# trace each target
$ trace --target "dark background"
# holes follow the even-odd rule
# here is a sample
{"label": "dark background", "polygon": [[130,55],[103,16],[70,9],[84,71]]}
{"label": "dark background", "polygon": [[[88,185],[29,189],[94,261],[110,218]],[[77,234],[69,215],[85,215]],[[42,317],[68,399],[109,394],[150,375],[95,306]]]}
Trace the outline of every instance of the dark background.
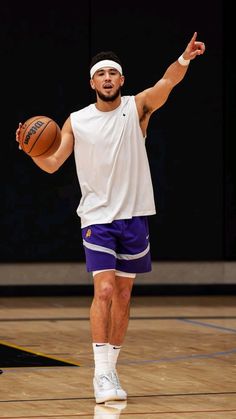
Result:
{"label": "dark background", "polygon": [[232,105],[236,104],[232,94],[233,75],[231,63],[226,52],[229,29],[225,22],[230,20],[230,7],[217,0],[199,1],[193,4],[188,1],[139,3],[129,0],[112,3],[92,0],[82,2],[70,1],[62,2],[50,0],[37,3],[16,2],[0,3],[1,56],[1,96],[2,108],[1,139],[1,221],[0,262],[47,261],[85,261],[80,232],[80,221],[75,212],[81,197],[72,155],[56,174],[50,175],[40,170],[28,156],[18,150],[15,140],[15,131],[19,123],[34,115],[46,115],[52,117],[61,126],[70,113],[87,105],[96,99],[89,85],[89,65],[91,56],[102,50],[114,50],[121,58],[126,79],[123,94],[135,94],[152,85],[162,76],[168,65],[175,61],[184,50],[194,31],[198,31],[198,39],[206,43],[206,53],[191,63],[185,79],[173,90],[166,104],[152,116],[148,131],[147,148],[151,169],[158,213],[150,218],[150,231],[153,260],[234,260],[236,256],[236,219],[235,192],[236,178],[233,149]]}

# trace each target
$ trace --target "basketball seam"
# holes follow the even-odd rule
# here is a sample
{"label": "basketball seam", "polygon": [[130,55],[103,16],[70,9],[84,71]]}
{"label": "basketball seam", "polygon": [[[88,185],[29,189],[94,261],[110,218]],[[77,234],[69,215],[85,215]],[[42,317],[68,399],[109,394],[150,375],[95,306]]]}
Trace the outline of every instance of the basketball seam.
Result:
{"label": "basketball seam", "polygon": [[[34,143],[31,148],[28,152],[28,154],[30,154],[34,147],[37,142],[42,134],[46,128],[52,121],[53,120],[49,120],[46,124],[45,126],[40,133]],[[34,157],[38,157],[36,156],[31,156]],[[44,154],[43,152],[42,154]]]}
{"label": "basketball seam", "polygon": [[[56,129],[56,131],[53,141],[50,145],[43,153],[35,155],[36,156],[31,156],[34,157],[38,157],[43,155],[47,153],[50,148],[52,147],[55,142],[56,141],[58,128],[56,123],[55,123]],[[52,120],[50,121],[49,122],[49,123],[52,122],[56,122]]]}

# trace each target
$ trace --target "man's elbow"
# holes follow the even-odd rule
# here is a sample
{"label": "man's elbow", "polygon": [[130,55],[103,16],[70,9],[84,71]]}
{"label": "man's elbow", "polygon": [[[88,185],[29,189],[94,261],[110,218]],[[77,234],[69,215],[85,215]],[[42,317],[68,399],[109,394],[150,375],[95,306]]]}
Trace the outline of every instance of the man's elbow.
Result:
{"label": "man's elbow", "polygon": [[60,166],[51,166],[53,167],[49,167],[42,169],[45,171],[49,174],[53,174],[58,171]]}
{"label": "man's elbow", "polygon": [[54,173],[59,169],[60,165],[59,161],[56,159],[52,157],[44,158],[46,159],[39,157],[32,157],[33,160],[39,168],[49,174],[53,174]]}

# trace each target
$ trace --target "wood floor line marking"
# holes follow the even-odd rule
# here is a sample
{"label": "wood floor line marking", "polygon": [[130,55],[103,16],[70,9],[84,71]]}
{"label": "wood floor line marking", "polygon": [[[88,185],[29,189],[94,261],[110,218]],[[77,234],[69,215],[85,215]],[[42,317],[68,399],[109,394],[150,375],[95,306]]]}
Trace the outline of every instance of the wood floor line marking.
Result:
{"label": "wood floor line marking", "polygon": [[224,332],[236,333],[236,329],[220,326],[214,324],[201,322],[199,321],[193,320],[188,318],[182,319],[184,318],[178,318],[177,320],[191,324],[199,326],[208,327],[206,328],[211,328],[223,331]]}
{"label": "wood floor line marking", "polygon": [[129,361],[120,361],[120,364],[126,364],[124,365],[135,364],[156,363],[160,363],[165,362],[165,363],[172,362],[187,360],[202,359],[214,359],[215,357],[231,355],[236,353],[236,348],[226,351],[222,351],[206,354],[195,354],[185,355],[169,358],[161,358],[156,360],[154,359],[147,360]]}
{"label": "wood floor line marking", "polygon": [[[131,315],[130,320],[183,320],[188,319],[192,320],[196,319],[197,321],[198,319],[205,320],[203,319],[210,320],[225,320],[236,319],[236,316],[146,316],[148,317],[142,316],[132,316]],[[90,321],[89,317],[53,317],[47,318],[43,317],[41,318],[0,318],[0,322],[31,322],[52,321]]]}
{"label": "wood floor line marking", "polygon": [[[129,396],[129,400],[133,399],[134,398],[146,398],[155,397],[159,398],[164,397],[164,398],[173,397],[181,397],[208,396],[206,397],[213,396],[227,396],[236,395],[236,391],[230,391],[226,392],[209,392],[187,393],[171,393],[157,394],[139,395],[135,395]],[[92,400],[95,398],[93,397],[69,397],[67,398],[54,398],[32,399],[24,399],[0,400],[0,403],[13,403],[32,402],[36,402],[57,401],[65,401],[86,400]]]}
{"label": "wood floor line marking", "polygon": [[60,370],[63,368],[63,370],[68,369],[74,369],[83,365],[79,364],[69,364],[62,367],[63,366],[55,366],[57,365],[49,366],[30,366],[6,367],[0,367],[0,368],[3,372],[4,373],[16,373],[16,372],[24,370],[25,372],[27,369],[27,372],[31,370],[33,372],[42,370],[45,371],[46,369],[53,370],[57,369]]}
{"label": "wood floor line marking", "polygon": [[[124,360],[120,361],[120,364],[125,365],[131,365],[135,364],[139,365],[143,364],[160,363],[168,363],[182,361],[200,359],[213,359],[217,357],[227,356],[228,355],[232,355],[236,353],[236,348],[226,351],[221,351],[212,353],[204,354],[196,354],[184,355],[176,357],[164,358],[156,359],[134,360],[130,360],[126,361]],[[70,366],[68,363],[68,366],[62,368],[73,368],[76,366],[78,366],[82,368],[91,368],[93,364],[89,365],[77,364]],[[49,366],[41,367],[25,367],[25,366],[21,368],[24,368],[36,370],[50,368],[50,369],[55,368],[60,368],[56,366],[54,367],[47,367]],[[8,372],[16,371],[16,367],[2,367],[0,364],[0,368],[4,371],[10,371]],[[22,367],[17,367],[17,371],[18,370]]]}
{"label": "wood floor line marking", "polygon": [[[7,347],[12,348],[29,353],[35,355],[41,356],[41,357],[54,360],[65,363],[66,364],[79,367],[81,365],[79,364],[70,362],[72,361],[63,360],[63,359],[50,356],[37,351],[37,352],[31,350],[24,347],[21,347],[17,345],[0,340],[0,345],[6,346]],[[0,368],[2,368],[1,366]]]}
{"label": "wood floor line marking", "polygon": [[[124,418],[124,416],[139,415],[162,415],[166,414],[170,415],[177,414],[183,414],[204,413],[229,413],[236,412],[236,409],[217,409],[211,410],[207,409],[209,410],[202,410],[180,411],[158,411],[146,412],[148,411],[142,412],[122,412],[121,414]],[[22,416],[4,416],[5,419],[27,419],[36,418],[34,419],[40,418],[38,419],[47,418],[55,418],[62,417],[60,418],[75,417],[90,417],[94,414],[92,413],[79,413],[75,414],[71,414],[67,415],[63,414],[63,415],[59,414],[34,416],[33,415],[27,416],[26,415]]]}

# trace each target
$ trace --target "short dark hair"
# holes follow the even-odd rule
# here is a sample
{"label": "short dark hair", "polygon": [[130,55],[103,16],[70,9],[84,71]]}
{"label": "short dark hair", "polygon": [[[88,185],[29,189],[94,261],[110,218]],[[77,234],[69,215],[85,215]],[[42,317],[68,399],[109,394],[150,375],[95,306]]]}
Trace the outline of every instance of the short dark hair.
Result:
{"label": "short dark hair", "polygon": [[90,69],[98,62],[104,60],[112,60],[116,62],[122,66],[121,61],[117,55],[112,51],[103,51],[96,54],[96,55],[92,57],[90,65]]}

